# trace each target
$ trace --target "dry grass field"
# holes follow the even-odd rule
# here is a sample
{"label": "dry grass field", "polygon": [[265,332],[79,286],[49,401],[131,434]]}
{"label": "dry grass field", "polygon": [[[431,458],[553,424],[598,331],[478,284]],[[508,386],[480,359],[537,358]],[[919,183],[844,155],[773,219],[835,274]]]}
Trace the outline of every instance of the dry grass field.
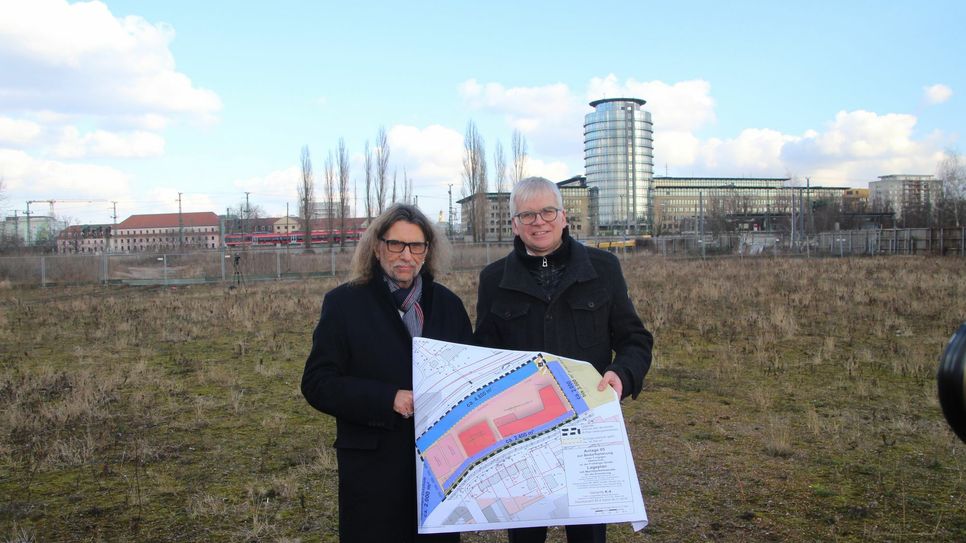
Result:
{"label": "dry grass field", "polygon": [[[966,317],[966,264],[958,258],[674,260],[636,255],[623,261],[632,297],[656,339],[655,360],[642,396],[623,405],[651,525],[636,535],[626,526],[610,526],[610,541],[966,541],[966,448],[945,426],[934,391],[938,357],[950,335]],[[321,300],[332,280],[253,284],[230,290],[223,285],[170,288],[109,288],[20,289],[0,285],[0,541],[336,541],[336,479],[332,420],[310,409],[297,388]],[[475,305],[475,273],[457,273],[441,279],[463,298],[472,316]],[[500,532],[464,535],[468,542],[504,541]]]}

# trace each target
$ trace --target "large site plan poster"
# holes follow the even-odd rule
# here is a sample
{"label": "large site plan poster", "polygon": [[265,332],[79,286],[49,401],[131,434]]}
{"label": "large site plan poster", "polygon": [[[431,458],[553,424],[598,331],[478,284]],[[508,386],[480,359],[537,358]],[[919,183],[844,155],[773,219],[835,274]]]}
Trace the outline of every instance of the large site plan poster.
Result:
{"label": "large site plan poster", "polygon": [[600,376],[590,364],[543,353],[501,350],[416,338],[413,345],[416,453],[420,533],[487,530],[529,526],[631,522],[637,531],[646,525],[647,518],[618,399],[612,390],[596,391]]}

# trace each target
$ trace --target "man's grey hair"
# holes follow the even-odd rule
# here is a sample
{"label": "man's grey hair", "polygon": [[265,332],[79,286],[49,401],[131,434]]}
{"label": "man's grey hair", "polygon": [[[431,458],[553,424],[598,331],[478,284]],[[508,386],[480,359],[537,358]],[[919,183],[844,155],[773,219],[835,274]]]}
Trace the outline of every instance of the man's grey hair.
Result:
{"label": "man's grey hair", "polygon": [[562,196],[558,187],[554,182],[542,177],[529,177],[519,181],[512,189],[509,199],[509,206],[511,217],[516,216],[518,201],[526,200],[548,192],[552,193],[555,198],[557,208],[563,209],[563,203]]}
{"label": "man's grey hair", "polygon": [[405,204],[395,204],[373,219],[361,237],[352,258],[349,282],[356,284],[366,283],[375,277],[380,264],[376,256],[381,239],[390,228],[398,221],[404,221],[418,226],[422,231],[426,241],[429,245],[423,265],[421,273],[428,273],[437,277],[448,264],[451,253],[451,246],[446,237],[438,232],[429,220],[416,206]]}

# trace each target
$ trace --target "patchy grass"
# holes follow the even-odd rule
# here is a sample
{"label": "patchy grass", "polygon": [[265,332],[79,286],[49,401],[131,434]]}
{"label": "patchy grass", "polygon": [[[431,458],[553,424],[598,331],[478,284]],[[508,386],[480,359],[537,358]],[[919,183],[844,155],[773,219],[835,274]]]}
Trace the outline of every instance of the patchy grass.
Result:
{"label": "patchy grass", "polygon": [[[642,536],[623,526],[609,527],[611,541],[868,541],[966,541],[966,449],[946,427],[936,400],[934,375],[943,346],[966,314],[966,286],[962,259],[894,258],[809,260],[672,261],[636,255],[624,261],[631,297],[656,339],[655,362],[641,397],[623,404],[651,523]],[[154,540],[159,541],[336,541],[336,469],[332,420],[313,411],[300,396],[298,383],[323,294],[336,283],[319,279],[241,287],[0,289],[0,496],[0,536],[6,541]],[[459,272],[440,279],[461,296],[474,316],[476,274]],[[471,533],[464,542],[504,541],[501,533]],[[550,540],[562,540],[561,530],[553,529]]]}

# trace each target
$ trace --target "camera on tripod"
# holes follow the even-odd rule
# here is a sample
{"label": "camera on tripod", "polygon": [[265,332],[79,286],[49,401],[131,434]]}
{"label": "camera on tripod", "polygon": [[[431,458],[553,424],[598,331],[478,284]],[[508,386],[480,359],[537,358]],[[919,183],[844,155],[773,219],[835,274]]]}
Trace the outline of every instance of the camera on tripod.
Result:
{"label": "camera on tripod", "polygon": [[962,441],[966,443],[966,382],[964,370],[966,363],[966,323],[964,322],[952,336],[943,353],[937,375],[937,382],[939,401],[948,424]]}

